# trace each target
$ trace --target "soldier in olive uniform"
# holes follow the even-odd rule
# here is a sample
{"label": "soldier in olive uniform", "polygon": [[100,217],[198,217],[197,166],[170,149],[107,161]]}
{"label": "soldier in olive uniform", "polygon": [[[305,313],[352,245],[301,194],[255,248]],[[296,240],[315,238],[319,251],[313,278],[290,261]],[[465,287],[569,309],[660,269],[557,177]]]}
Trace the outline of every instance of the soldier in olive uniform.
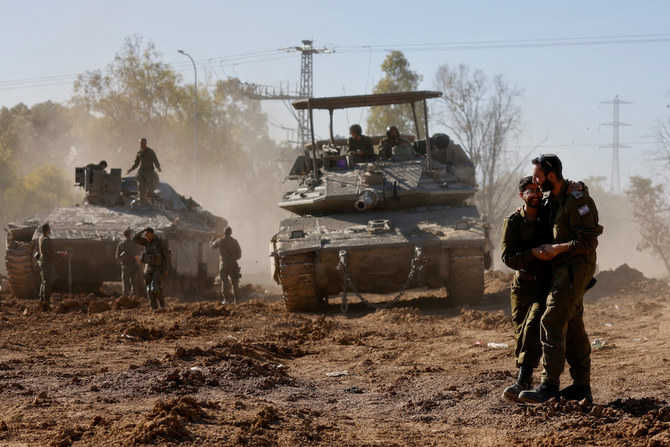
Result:
{"label": "soldier in olive uniform", "polygon": [[133,232],[127,228],[123,233],[125,239],[118,244],[116,252],[116,259],[121,263],[121,276],[123,287],[122,293],[126,296],[134,295],[141,296],[144,294],[140,267],[136,257],[137,247],[131,238]]}
{"label": "soldier in olive uniform", "polygon": [[392,158],[393,154],[393,147],[398,146],[407,146],[412,147],[412,143],[411,143],[406,139],[401,137],[398,128],[394,125],[387,127],[386,132],[386,137],[380,141],[380,146],[379,157],[382,159],[388,159]]}
{"label": "soldier in olive uniform", "polygon": [[[592,281],[595,272],[597,239],[604,229],[598,222],[598,213],[595,203],[586,191],[568,192],[568,183],[563,178],[561,161],[555,154],[544,154],[532,160],[534,181],[540,185],[543,191],[551,191],[546,204],[553,231],[553,243],[540,246],[540,255],[552,260],[552,276],[550,293],[541,322],[541,338],[543,353],[542,383],[535,389],[521,392],[519,398],[522,402],[540,403],[559,396],[571,400],[592,400],[590,381],[590,358],[591,348],[583,321],[583,296]],[[560,377],[567,359],[573,384],[559,391]]]}
{"label": "soldier in olive uniform", "polygon": [[[220,277],[222,284],[223,303],[226,304],[231,298],[236,305],[239,295],[239,280],[241,276],[239,266],[237,262],[241,257],[241,249],[239,243],[231,236],[232,232],[231,227],[227,227],[224,231],[224,236],[219,238],[213,235],[211,242],[211,247],[215,249],[218,248],[220,253]],[[231,284],[232,283],[233,294],[231,297]]]}
{"label": "soldier in olive uniform", "polygon": [[139,167],[136,177],[140,205],[146,205],[152,196],[155,189],[158,185],[159,181],[158,175],[154,170],[154,166],[161,173],[161,167],[154,150],[148,147],[146,138],[140,138],[140,149],[137,153],[134,163],[130,169],[125,174],[130,174],[135,168]]}
{"label": "soldier in olive uniform", "polygon": [[41,226],[41,235],[38,242],[39,256],[38,266],[40,267],[41,282],[39,293],[40,303],[47,304],[49,303],[53,283],[53,279],[55,268],[55,262],[58,257],[66,257],[68,252],[62,251],[54,251],[50,236],[51,232],[49,224],[46,223]]}
{"label": "soldier in olive uniform", "polygon": [[354,162],[369,162],[374,161],[375,157],[374,148],[371,138],[362,134],[362,129],[359,124],[350,125],[350,137],[348,140],[348,154],[353,154],[354,158]]}
{"label": "soldier in olive uniform", "polygon": [[167,276],[170,266],[170,256],[165,241],[154,233],[153,228],[146,228],[134,235],[133,241],[145,247],[141,260],[145,265],[144,278],[147,288],[147,296],[153,309],[161,308],[165,307],[164,295],[162,291],[162,278]]}
{"label": "soldier in olive uniform", "polygon": [[503,390],[503,397],[516,401],[520,392],[531,388],[533,369],[538,366],[542,353],[542,347],[540,341],[540,320],[544,312],[551,279],[551,262],[538,258],[541,245],[551,241],[550,227],[542,207],[543,196],[539,186],[533,182],[533,176],[527,176],[522,178],[519,184],[519,195],[524,202],[524,206],[504,220],[502,235],[502,261],[510,268],[516,270],[510,294],[513,327],[515,335],[515,362],[519,372],[517,382]]}

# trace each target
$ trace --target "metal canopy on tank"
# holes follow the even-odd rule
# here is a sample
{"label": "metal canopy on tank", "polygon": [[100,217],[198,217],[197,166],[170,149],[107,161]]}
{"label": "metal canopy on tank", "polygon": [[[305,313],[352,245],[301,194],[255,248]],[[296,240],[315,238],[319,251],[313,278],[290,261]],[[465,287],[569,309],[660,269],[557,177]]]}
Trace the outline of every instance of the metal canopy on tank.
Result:
{"label": "metal canopy on tank", "polygon": [[441,97],[443,93],[436,91],[414,91],[407,92],[376,94],[348,96],[300,99],[292,102],[293,107],[297,110],[314,109],[330,110],[361,107],[366,107],[390,105],[407,103],[411,104],[425,99]]}

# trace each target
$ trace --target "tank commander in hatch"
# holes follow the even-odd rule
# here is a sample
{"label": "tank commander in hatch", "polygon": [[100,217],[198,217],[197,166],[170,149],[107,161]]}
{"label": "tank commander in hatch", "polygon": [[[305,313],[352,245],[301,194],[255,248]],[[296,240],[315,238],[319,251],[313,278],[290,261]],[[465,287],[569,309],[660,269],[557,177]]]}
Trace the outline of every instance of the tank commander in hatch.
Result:
{"label": "tank commander in hatch", "polygon": [[[214,232],[210,244],[213,249],[219,248],[220,258],[220,276],[222,287],[223,303],[225,304],[231,301],[231,298],[235,305],[239,296],[239,280],[241,277],[240,268],[237,262],[241,257],[241,249],[239,243],[232,236],[232,228],[229,226],[225,228],[223,237],[218,237]],[[232,284],[233,293],[231,297],[231,282]]]}
{"label": "tank commander in hatch", "polygon": [[58,257],[67,257],[67,251],[54,251],[50,236],[51,232],[49,224],[46,223],[41,226],[41,235],[38,242],[38,265],[40,269],[41,281],[39,296],[40,304],[44,305],[48,305],[49,303],[55,270],[55,262]]}
{"label": "tank commander in hatch", "polygon": [[147,296],[153,309],[164,308],[165,306],[164,295],[162,289],[162,279],[167,276],[170,266],[170,256],[165,242],[161,237],[157,236],[152,228],[148,227],[134,235],[133,241],[145,247],[141,260],[145,265],[144,276],[146,286]]}
{"label": "tank commander in hatch", "polygon": [[154,150],[148,147],[146,138],[140,138],[140,150],[137,152],[135,160],[131,168],[125,174],[129,174],[139,166],[136,178],[140,205],[146,205],[151,197],[159,182],[158,174],[155,172],[154,167],[161,173],[161,167]]}
{"label": "tank commander in hatch", "polygon": [[352,154],[354,158],[354,162],[370,162],[375,160],[375,154],[373,144],[371,138],[362,134],[362,127],[358,124],[354,124],[349,127],[350,137],[348,140],[348,154]]}
{"label": "tank commander in hatch", "polygon": [[123,233],[125,240],[119,242],[116,252],[116,259],[121,263],[121,278],[123,286],[122,293],[125,296],[135,295],[140,296],[144,296],[144,288],[140,265],[137,254],[137,247],[132,238],[132,231],[128,228]]}
{"label": "tank commander in hatch", "polygon": [[380,141],[380,145],[379,158],[389,160],[393,155],[393,148],[397,146],[407,146],[413,150],[412,144],[408,140],[401,137],[397,127],[394,124],[386,128],[386,137]]}

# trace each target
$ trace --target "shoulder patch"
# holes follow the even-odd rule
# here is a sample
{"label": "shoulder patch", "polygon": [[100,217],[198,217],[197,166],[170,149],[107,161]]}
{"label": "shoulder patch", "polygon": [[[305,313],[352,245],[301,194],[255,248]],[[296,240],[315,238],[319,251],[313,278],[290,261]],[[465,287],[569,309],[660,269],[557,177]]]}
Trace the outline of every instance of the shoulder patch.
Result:
{"label": "shoulder patch", "polygon": [[577,199],[583,197],[583,193],[580,191],[574,191],[570,193]]}
{"label": "shoulder patch", "polygon": [[577,209],[579,213],[582,216],[590,212],[590,209],[588,205],[586,204]]}

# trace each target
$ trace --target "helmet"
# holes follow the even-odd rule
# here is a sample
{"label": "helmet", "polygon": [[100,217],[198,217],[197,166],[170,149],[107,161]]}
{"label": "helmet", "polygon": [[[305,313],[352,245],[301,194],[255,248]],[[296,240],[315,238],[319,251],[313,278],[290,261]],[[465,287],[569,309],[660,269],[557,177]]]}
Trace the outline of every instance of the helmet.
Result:
{"label": "helmet", "polygon": [[350,126],[349,131],[357,134],[358,135],[362,135],[362,129],[360,125],[358,124],[354,124]]}
{"label": "helmet", "polygon": [[386,128],[386,136],[388,137],[392,136],[390,135],[392,130],[395,130],[398,135],[399,135],[399,133],[398,128],[394,125],[393,125]]}

